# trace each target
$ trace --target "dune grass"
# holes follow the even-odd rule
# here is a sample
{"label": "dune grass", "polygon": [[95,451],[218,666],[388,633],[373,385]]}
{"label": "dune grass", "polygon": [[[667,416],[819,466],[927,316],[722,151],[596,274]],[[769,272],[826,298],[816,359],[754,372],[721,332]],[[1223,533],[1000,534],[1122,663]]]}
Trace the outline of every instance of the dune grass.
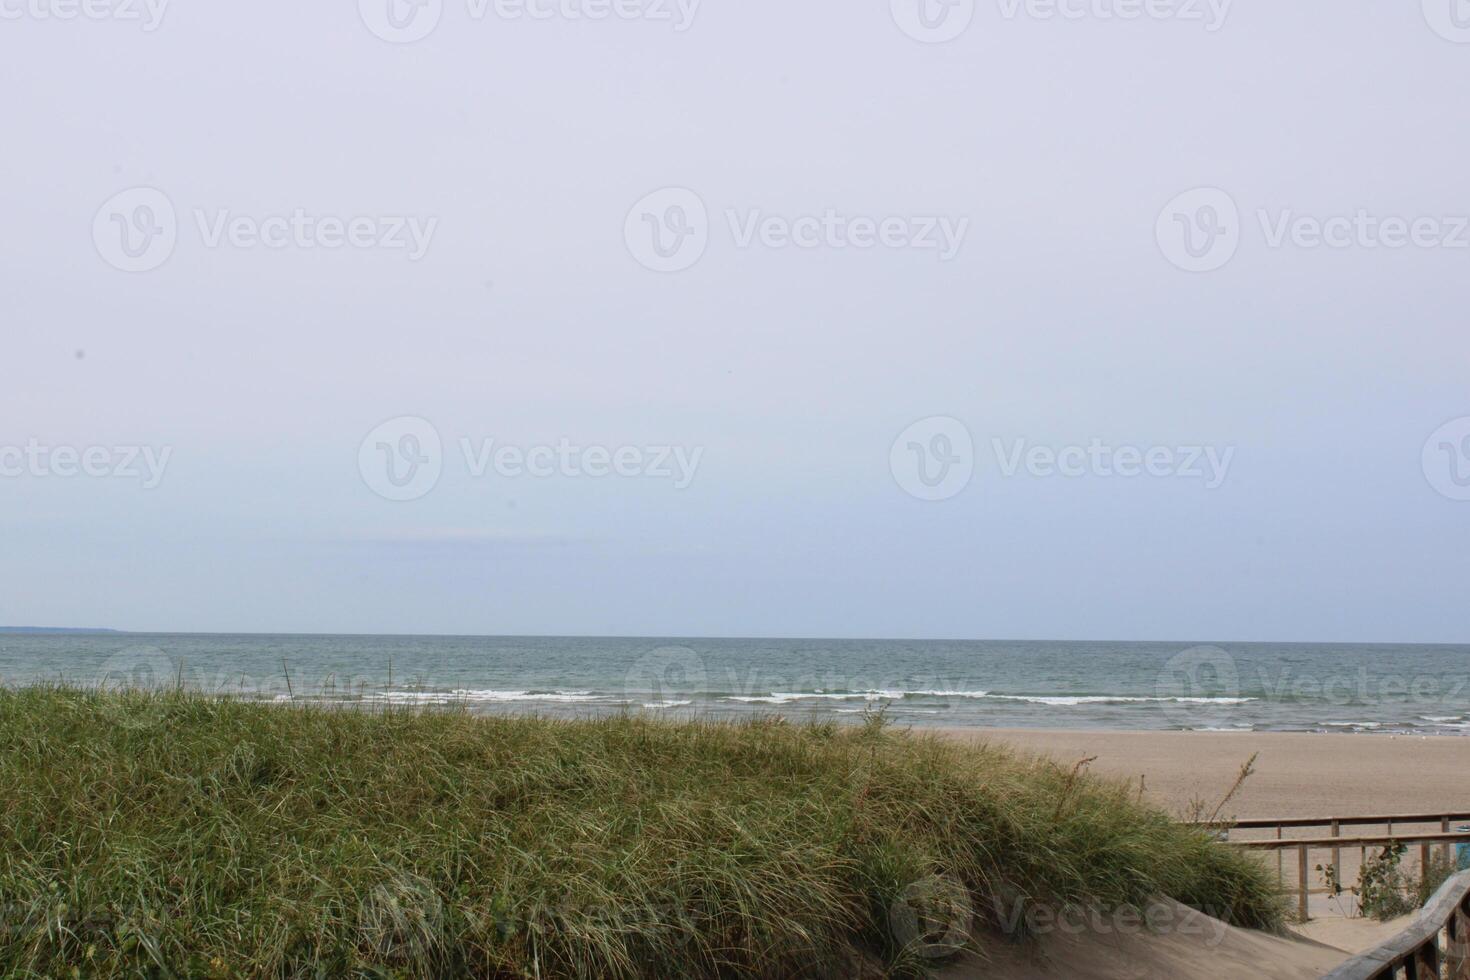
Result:
{"label": "dune grass", "polygon": [[0,972],[6,977],[802,977],[921,974],[961,940],[982,957],[1004,902],[1123,905],[1163,894],[1245,926],[1273,927],[1282,905],[1263,867],[1137,803],[1128,787],[998,748],[954,744],[882,726],[796,725],[771,719],[735,724],[658,721],[636,716],[580,721],[472,716],[462,711],[377,711],[254,704],[182,694],[30,688],[0,691]]}

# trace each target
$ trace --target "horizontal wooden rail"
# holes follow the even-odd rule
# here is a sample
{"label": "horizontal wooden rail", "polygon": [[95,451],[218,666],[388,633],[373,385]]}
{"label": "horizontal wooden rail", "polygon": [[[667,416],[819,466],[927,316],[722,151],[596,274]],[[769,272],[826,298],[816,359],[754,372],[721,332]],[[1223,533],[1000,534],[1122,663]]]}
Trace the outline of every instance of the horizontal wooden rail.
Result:
{"label": "horizontal wooden rail", "polygon": [[1321,818],[1290,817],[1282,818],[1249,818],[1234,820],[1200,821],[1192,822],[1198,826],[1250,829],[1270,829],[1280,827],[1305,827],[1338,825],[1345,826],[1415,824],[1455,822],[1470,822],[1470,813],[1446,813],[1375,815]]}
{"label": "horizontal wooden rail", "polygon": [[1262,850],[1286,850],[1300,848],[1335,849],[1344,847],[1389,846],[1397,843],[1410,844],[1418,843],[1422,844],[1470,842],[1470,831],[1462,832],[1406,832],[1398,834],[1344,837],[1290,838],[1228,841],[1231,846]]}

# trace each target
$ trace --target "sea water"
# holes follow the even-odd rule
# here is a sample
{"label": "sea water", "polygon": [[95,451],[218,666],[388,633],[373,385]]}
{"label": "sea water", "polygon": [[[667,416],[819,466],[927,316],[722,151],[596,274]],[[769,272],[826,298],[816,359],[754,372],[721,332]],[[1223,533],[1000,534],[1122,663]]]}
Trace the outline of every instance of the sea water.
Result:
{"label": "sea water", "polygon": [[856,720],[879,711],[896,724],[918,726],[1452,733],[1470,733],[1470,646],[1363,644],[887,640],[121,634],[0,634],[0,682],[10,687],[47,681],[106,687],[184,687],[217,695],[262,700],[465,706],[477,712],[583,716],[628,711],[727,719],[766,713],[804,719]]}

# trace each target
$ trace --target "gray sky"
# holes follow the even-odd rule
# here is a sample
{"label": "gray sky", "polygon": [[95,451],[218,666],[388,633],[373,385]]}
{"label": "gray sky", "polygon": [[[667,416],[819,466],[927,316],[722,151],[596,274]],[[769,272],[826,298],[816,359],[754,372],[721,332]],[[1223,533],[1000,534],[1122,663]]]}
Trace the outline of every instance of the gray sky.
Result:
{"label": "gray sky", "polygon": [[[1470,556],[1470,350],[1466,92],[1470,72],[1470,12],[1447,0],[1378,4],[1099,0],[914,7],[918,0],[569,3],[390,0],[235,5],[124,0],[0,0],[0,130],[0,543],[0,623],[171,630],[1468,641],[1464,599]],[[65,476],[55,448],[96,449],[88,474]]]}

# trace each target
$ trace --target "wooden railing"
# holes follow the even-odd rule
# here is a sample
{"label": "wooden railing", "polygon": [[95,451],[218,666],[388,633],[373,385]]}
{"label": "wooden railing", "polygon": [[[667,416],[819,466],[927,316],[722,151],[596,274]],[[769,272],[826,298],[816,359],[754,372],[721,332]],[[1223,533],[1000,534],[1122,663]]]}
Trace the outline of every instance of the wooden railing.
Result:
{"label": "wooden railing", "polygon": [[1417,915],[1413,925],[1379,947],[1354,957],[1326,975],[1322,980],[1397,980],[1402,969],[1405,980],[1470,980],[1470,871],[1463,871],[1447,880]]}
{"label": "wooden railing", "polygon": [[[1309,895],[1331,893],[1325,888],[1311,889],[1309,851],[1330,850],[1332,867],[1338,882],[1342,881],[1341,851],[1345,848],[1359,848],[1366,862],[1369,848],[1385,848],[1399,844],[1419,846],[1422,873],[1430,871],[1433,847],[1440,845],[1448,854],[1453,844],[1470,843],[1470,832],[1450,831],[1451,824],[1470,821],[1470,813],[1449,813],[1376,815],[1326,818],[1254,818],[1200,825],[1211,827],[1227,835],[1236,830],[1275,830],[1275,838],[1228,840],[1235,847],[1278,852],[1278,872],[1285,883],[1285,870],[1280,856],[1295,850],[1299,917],[1305,922],[1309,916]],[[1300,830],[1321,827],[1328,836],[1311,837],[1284,837],[1284,829]],[[1368,826],[1386,828],[1383,834],[1343,836],[1343,829]],[[1438,831],[1408,831],[1401,829],[1410,825],[1438,826]]]}

